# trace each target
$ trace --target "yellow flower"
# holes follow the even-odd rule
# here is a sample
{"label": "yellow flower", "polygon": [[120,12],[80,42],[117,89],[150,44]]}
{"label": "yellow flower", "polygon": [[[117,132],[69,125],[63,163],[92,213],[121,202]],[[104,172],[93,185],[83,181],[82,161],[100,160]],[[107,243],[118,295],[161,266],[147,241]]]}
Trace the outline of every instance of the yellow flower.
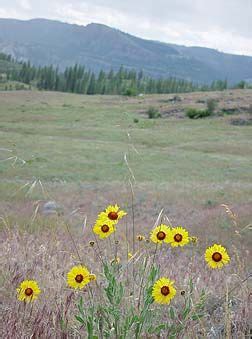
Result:
{"label": "yellow flower", "polygon": [[176,290],[173,285],[174,283],[174,281],[172,281],[169,279],[165,277],[162,277],[154,283],[152,290],[152,298],[153,296],[155,302],[161,304],[169,304],[171,300],[172,299],[173,299],[176,294]]}
{"label": "yellow flower", "polygon": [[173,247],[183,246],[189,243],[189,235],[186,229],[185,229],[181,227],[176,227],[172,229],[171,230],[168,235],[168,241],[171,245]]}
{"label": "yellow flower", "polygon": [[226,249],[222,246],[217,244],[214,244],[214,245],[206,249],[205,254],[205,259],[209,267],[214,268],[212,269],[220,268],[229,263],[230,259]]}
{"label": "yellow flower", "polygon": [[168,233],[170,232],[170,228],[167,226],[163,224],[162,224],[160,225],[159,225],[152,230],[150,234],[150,240],[154,242],[155,243],[161,244],[163,242],[168,242]]}
{"label": "yellow flower", "polygon": [[41,292],[37,282],[33,280],[24,280],[17,289],[18,296],[18,300],[28,302],[30,302],[38,298],[38,296]]}
{"label": "yellow flower", "polygon": [[107,220],[98,219],[96,222],[96,223],[93,228],[93,232],[98,235],[102,239],[109,237],[116,229],[114,223],[111,221],[107,219]]}
{"label": "yellow flower", "polygon": [[130,260],[133,256],[134,255],[130,252],[128,252],[128,260]]}
{"label": "yellow flower", "polygon": [[67,277],[67,282],[69,286],[75,289],[80,289],[82,288],[92,280],[93,280],[90,273],[86,267],[81,265],[77,265],[79,266],[75,266],[68,272]]}
{"label": "yellow flower", "polygon": [[110,205],[106,208],[104,212],[102,212],[98,215],[99,219],[107,220],[108,219],[116,224],[121,218],[127,214],[125,211],[119,209],[121,208],[116,204],[117,205]]}

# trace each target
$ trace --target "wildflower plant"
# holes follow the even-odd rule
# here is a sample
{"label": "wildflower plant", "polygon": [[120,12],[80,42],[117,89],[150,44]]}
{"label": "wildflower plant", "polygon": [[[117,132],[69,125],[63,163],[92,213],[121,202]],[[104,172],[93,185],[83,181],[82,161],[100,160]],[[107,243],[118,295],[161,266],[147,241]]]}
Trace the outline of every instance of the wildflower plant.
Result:
{"label": "wildflower plant", "polygon": [[169,279],[165,277],[163,277],[156,281],[154,285],[153,284],[152,295],[153,297],[155,302],[161,304],[169,304],[171,300],[175,297],[176,293],[176,290],[173,285],[174,283],[174,281],[172,281]]}
{"label": "wildflower plant", "polygon": [[38,298],[38,297],[41,292],[40,287],[39,289],[38,283],[34,280],[24,280],[17,289],[18,296],[18,300],[26,302],[31,302]]}
{"label": "wildflower plant", "polygon": [[106,221],[109,220],[117,224],[120,219],[127,214],[125,211],[119,209],[121,208],[116,204],[114,205],[110,205],[104,210],[106,211],[101,212],[98,216],[98,220],[102,220]]}
{"label": "wildflower plant", "polygon": [[[199,291],[193,278],[189,276],[186,286],[180,286],[178,271],[169,271],[169,262],[176,260],[176,256],[180,249],[190,243],[198,245],[198,237],[190,235],[188,230],[180,226],[176,227],[169,226],[161,222],[159,217],[149,235],[149,240],[139,234],[133,239],[142,243],[135,252],[131,250],[135,247],[126,236],[124,243],[122,234],[125,234],[123,218],[127,214],[117,205],[109,205],[104,211],[99,213],[95,223],[91,229],[95,239],[88,241],[87,246],[96,256],[97,261],[94,267],[95,274],[90,272],[82,258],[76,244],[77,258],[78,263],[65,273],[67,288],[72,289],[76,301],[75,318],[79,326],[77,330],[78,334],[90,338],[124,338],[163,337],[172,338],[183,337],[189,328],[201,327],[202,319],[207,316],[206,309],[207,286]],[[215,244],[206,249],[202,256],[196,256],[206,268],[220,269],[231,261],[226,248],[219,244]],[[19,301],[29,302],[37,299],[41,291],[36,281],[24,280],[17,289]],[[188,255],[192,254],[191,250],[200,251],[199,247],[188,246]],[[117,229],[120,229],[120,239],[117,238]],[[165,253],[166,257],[164,261],[160,260]],[[74,242],[73,235],[70,239]],[[102,252],[106,249],[106,253]]]}
{"label": "wildflower plant", "polygon": [[173,247],[183,246],[188,244],[189,242],[189,234],[187,230],[181,227],[174,227],[176,228],[172,228],[168,234],[168,241],[171,245]]}
{"label": "wildflower plant", "polygon": [[98,219],[95,224],[92,231],[100,237],[100,239],[104,239],[108,237],[113,233],[116,231],[115,224],[113,221],[104,219]]}
{"label": "wildflower plant", "polygon": [[228,255],[227,251],[222,245],[214,244],[214,245],[206,249],[205,254],[205,259],[210,268],[216,269],[216,268],[220,269],[221,268],[225,265],[229,263],[230,259],[229,255]]}
{"label": "wildflower plant", "polygon": [[77,265],[79,266],[75,266],[68,272],[67,277],[67,282],[69,286],[75,289],[81,289],[91,281],[96,279],[95,275],[91,275],[87,268],[81,265]]}
{"label": "wildflower plant", "polygon": [[167,225],[161,224],[160,224],[153,229],[150,234],[150,240],[155,243],[157,244],[166,243],[168,242],[168,235],[170,231],[170,229]]}

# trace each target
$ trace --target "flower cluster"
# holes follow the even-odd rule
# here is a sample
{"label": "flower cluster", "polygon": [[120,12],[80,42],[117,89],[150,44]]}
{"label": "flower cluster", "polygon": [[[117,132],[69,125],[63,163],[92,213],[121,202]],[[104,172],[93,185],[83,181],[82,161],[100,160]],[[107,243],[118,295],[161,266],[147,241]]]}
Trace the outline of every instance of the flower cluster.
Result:
{"label": "flower cluster", "polygon": [[[164,243],[170,244],[173,247],[178,247],[186,245],[190,242],[195,244],[199,241],[197,237],[190,237],[187,230],[180,226],[172,228],[164,224],[160,224],[153,229],[150,234],[150,240],[157,245]],[[106,238],[116,231],[116,225],[121,218],[127,214],[125,211],[121,210],[118,205],[109,205],[105,210],[99,214],[92,231],[102,239]],[[151,294],[155,302],[161,304],[169,304],[176,294],[176,289],[174,286],[174,282],[166,277],[162,277],[153,284],[151,291]],[[73,267],[67,274],[67,283],[69,287],[76,289],[82,289],[89,283],[96,280],[96,276],[90,272],[85,266],[78,265]],[[230,258],[226,249],[221,245],[215,244],[212,246],[207,248],[205,252],[205,260],[209,267],[215,269],[219,269],[230,262]],[[38,298],[38,297],[41,292],[37,282],[33,280],[24,280],[17,289],[18,296],[18,300],[26,302],[30,302]],[[111,265],[120,263],[120,257],[115,257],[111,263]],[[134,259],[135,254],[128,251],[128,260]],[[145,237],[141,235],[137,235],[137,240],[140,241],[145,240]],[[94,246],[94,242],[90,241],[90,246]]]}
{"label": "flower cluster", "polygon": [[168,243],[173,247],[183,246],[189,243],[190,239],[188,231],[180,226],[179,227],[171,228],[164,224],[161,224],[154,228],[151,232],[150,237],[151,241],[157,244]]}
{"label": "flower cluster", "polygon": [[104,211],[99,214],[95,224],[93,228],[93,232],[98,235],[100,239],[104,239],[108,237],[113,233],[116,231],[116,225],[121,218],[127,214],[125,211],[119,209],[121,208],[116,204],[117,205],[109,205]]}

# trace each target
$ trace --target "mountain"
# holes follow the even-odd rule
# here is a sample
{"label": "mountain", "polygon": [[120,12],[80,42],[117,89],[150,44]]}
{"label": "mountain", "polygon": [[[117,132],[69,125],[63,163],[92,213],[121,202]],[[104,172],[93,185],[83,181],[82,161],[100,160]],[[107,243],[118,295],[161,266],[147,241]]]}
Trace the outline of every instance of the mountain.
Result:
{"label": "mountain", "polygon": [[0,51],[11,55],[19,60],[29,60],[35,65],[58,65],[61,70],[75,63],[83,64],[94,71],[116,69],[123,65],[128,68],[143,70],[145,74],[155,77],[168,77],[172,76],[189,80],[207,83],[220,79],[226,79],[231,83],[236,83],[242,80],[252,80],[252,57],[233,55],[219,52],[213,49],[197,47],[188,47],[142,39],[101,24],[90,24],[86,26],[75,25],[44,19],[34,19],[26,21],[11,19],[0,19]]}

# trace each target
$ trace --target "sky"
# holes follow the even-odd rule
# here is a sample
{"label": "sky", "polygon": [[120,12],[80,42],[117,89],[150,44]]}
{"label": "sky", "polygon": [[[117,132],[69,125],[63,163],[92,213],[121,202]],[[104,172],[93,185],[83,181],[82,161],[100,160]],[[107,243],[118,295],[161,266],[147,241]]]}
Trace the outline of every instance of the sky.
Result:
{"label": "sky", "polygon": [[252,56],[252,0],[122,0],[41,0],[0,0],[0,18],[13,18],[25,20],[35,18],[44,18],[82,25],[86,25],[92,22],[104,24],[143,38],[191,46],[200,46],[213,48],[225,52]]}

